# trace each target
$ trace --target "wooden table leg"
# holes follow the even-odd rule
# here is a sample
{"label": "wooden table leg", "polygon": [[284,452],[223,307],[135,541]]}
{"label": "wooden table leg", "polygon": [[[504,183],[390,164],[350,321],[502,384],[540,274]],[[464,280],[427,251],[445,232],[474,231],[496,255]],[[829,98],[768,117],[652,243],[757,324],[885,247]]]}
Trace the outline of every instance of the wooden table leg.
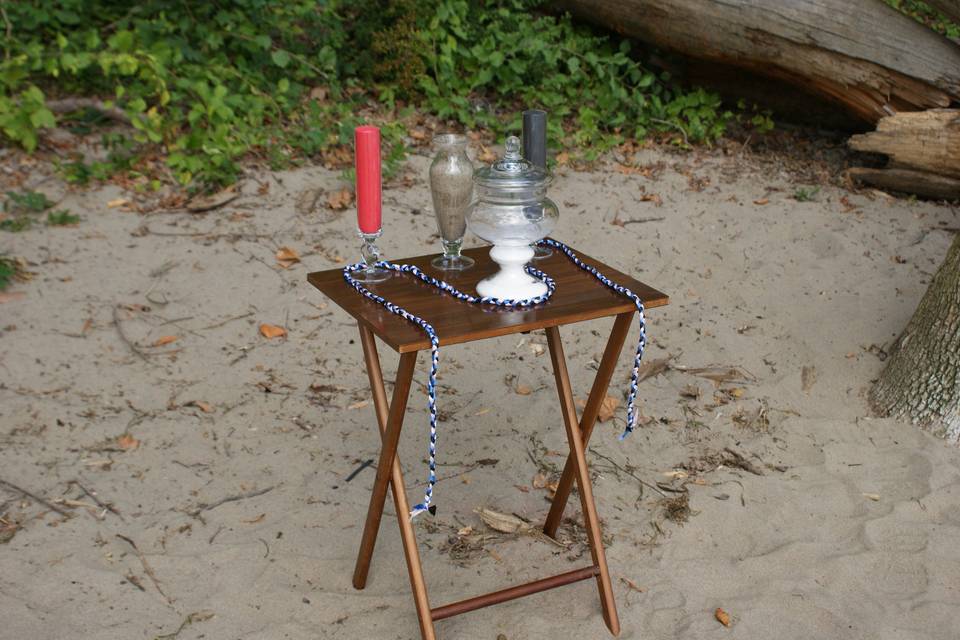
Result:
{"label": "wooden table leg", "polygon": [[597,580],[604,620],[613,635],[619,635],[620,626],[599,525],[585,453],[584,435],[581,431],[578,421],[560,334],[558,327],[548,327],[546,333],[557,385],[558,393],[573,461],[573,467],[578,485],[586,532],[590,545],[593,561],[599,571]]}
{"label": "wooden table leg", "polygon": [[353,580],[355,588],[364,589],[381,519],[388,485],[391,488],[423,640],[435,640],[435,633],[413,525],[409,517],[410,508],[399,462],[396,452],[416,362],[417,352],[401,354],[392,400],[388,408],[384,383],[374,335],[367,327],[360,325],[360,335],[379,428],[382,439],[382,448]]}
{"label": "wooden table leg", "polygon": [[[617,315],[579,424],[582,433],[584,449],[586,449],[597,419],[601,404],[604,399],[624,343],[630,329],[634,311]],[[544,534],[555,538],[573,484],[575,459],[572,451],[567,459],[548,515],[544,525]]]}

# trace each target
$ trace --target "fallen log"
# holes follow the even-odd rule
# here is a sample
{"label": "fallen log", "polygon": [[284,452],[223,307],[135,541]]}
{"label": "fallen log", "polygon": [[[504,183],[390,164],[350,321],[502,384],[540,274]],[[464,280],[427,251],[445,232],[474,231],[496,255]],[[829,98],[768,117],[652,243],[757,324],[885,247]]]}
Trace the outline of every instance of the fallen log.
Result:
{"label": "fallen log", "polygon": [[937,200],[955,200],[960,199],[960,180],[923,171],[918,171],[907,169],[853,167],[848,170],[847,175],[856,182],[877,187],[883,190],[915,194],[920,196]]}
{"label": "fallen log", "polygon": [[852,136],[847,144],[856,151],[879,153],[889,156],[891,166],[915,169],[960,179],[960,109],[938,109],[923,112],[903,113],[884,118],[878,123],[876,131]]}
{"label": "fallen log", "polygon": [[869,123],[901,111],[917,111],[947,106],[960,99],[960,46],[884,4],[881,0],[557,0],[557,5],[581,17],[625,34],[691,57],[745,69],[788,82],[841,104],[852,114]]}
{"label": "fallen log", "polygon": [[960,109],[938,109],[923,112],[903,113],[881,119],[875,131],[852,136],[847,144],[856,151],[884,154],[889,158],[887,168],[879,169],[854,168],[850,172],[850,177],[876,186],[936,198],[953,199],[960,198]]}

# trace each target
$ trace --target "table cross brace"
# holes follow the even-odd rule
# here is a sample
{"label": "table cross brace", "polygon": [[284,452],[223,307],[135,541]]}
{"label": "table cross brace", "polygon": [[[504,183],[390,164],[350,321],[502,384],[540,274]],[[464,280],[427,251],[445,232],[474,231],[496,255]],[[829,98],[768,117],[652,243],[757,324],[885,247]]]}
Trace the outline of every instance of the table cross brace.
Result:
{"label": "table cross brace", "polygon": [[596,578],[604,621],[614,635],[619,635],[620,627],[587,466],[585,451],[633,317],[633,311],[617,315],[581,419],[577,418],[565,357],[558,327],[545,328],[570,452],[544,527],[545,534],[555,537],[574,481],[578,487],[584,522],[593,562],[590,566],[431,609],[412,523],[408,516],[409,506],[397,452],[397,448],[416,362],[417,351],[401,354],[392,399],[388,404],[380,361],[373,332],[363,324],[359,324],[361,341],[381,439],[381,451],[353,580],[354,588],[365,588],[388,488],[393,495],[406,561],[423,640],[436,640],[435,621],[590,578]]}

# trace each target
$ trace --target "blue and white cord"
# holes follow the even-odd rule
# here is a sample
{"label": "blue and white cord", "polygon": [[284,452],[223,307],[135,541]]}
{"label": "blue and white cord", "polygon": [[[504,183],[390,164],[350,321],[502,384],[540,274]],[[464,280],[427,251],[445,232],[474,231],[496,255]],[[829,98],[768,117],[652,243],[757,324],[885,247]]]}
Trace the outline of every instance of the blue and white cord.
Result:
{"label": "blue and white cord", "polygon": [[[430,510],[436,478],[436,451],[438,415],[436,405],[436,383],[439,361],[439,338],[432,325],[365,287],[351,275],[366,268],[366,264],[362,262],[343,267],[344,278],[352,287],[365,297],[382,305],[389,311],[421,327],[431,342],[431,365],[427,385],[430,435],[429,440],[429,474],[423,502],[414,506],[410,514],[411,518],[425,511]],[[627,288],[612,281],[593,267],[584,263],[567,245],[552,239],[543,239],[538,244],[555,248],[561,251],[576,265],[593,276],[610,289],[632,300],[637,307],[640,330],[627,401],[627,412],[626,427],[618,439],[622,440],[634,430],[637,416],[635,404],[638,387],[639,368],[646,344],[646,332],[643,303],[639,296]],[[556,282],[545,273],[530,265],[525,266],[525,272],[547,284],[547,292],[540,296],[524,300],[502,299],[494,297],[480,297],[463,292],[447,282],[431,277],[414,265],[392,263],[388,261],[379,261],[376,266],[402,273],[408,273],[462,301],[477,304],[487,304],[510,308],[522,308],[539,304],[549,299],[556,289]]]}

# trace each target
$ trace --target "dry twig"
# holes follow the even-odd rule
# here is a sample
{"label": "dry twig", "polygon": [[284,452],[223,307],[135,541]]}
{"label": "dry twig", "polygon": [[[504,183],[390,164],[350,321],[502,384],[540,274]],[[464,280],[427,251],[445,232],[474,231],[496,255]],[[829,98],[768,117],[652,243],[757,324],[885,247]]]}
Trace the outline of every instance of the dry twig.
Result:
{"label": "dry twig", "polygon": [[276,486],[271,486],[264,489],[260,489],[237,495],[228,496],[212,503],[201,503],[186,513],[191,516],[196,517],[202,513],[213,509],[227,503],[247,499],[265,494],[273,490]]}
{"label": "dry twig", "polygon": [[163,591],[158,578],[144,555],[139,549],[135,542],[130,538],[121,534],[115,534],[116,537],[121,539],[128,543],[133,549],[141,563],[144,570],[148,577],[149,577],[160,594],[167,600],[168,604],[172,604],[172,599]]}
{"label": "dry twig", "polygon": [[57,506],[48,500],[37,495],[25,489],[6,480],[0,479],[0,483],[8,488],[18,492],[24,496],[29,498],[66,517],[71,517],[69,513],[63,509]]}

